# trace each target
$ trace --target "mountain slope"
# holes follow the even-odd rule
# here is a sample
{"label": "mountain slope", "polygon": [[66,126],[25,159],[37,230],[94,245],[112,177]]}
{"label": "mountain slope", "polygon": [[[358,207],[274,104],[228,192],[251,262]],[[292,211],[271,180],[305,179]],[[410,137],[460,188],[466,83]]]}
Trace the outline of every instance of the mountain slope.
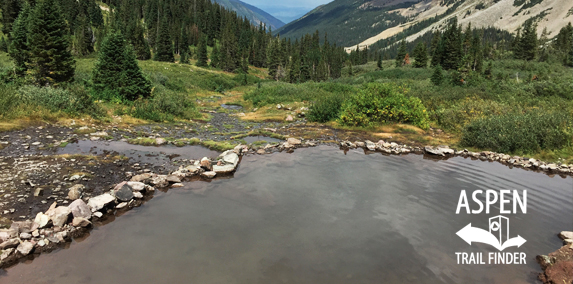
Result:
{"label": "mountain slope", "polygon": [[441,29],[450,18],[457,17],[460,24],[465,25],[471,23],[472,27],[495,27],[512,33],[528,19],[534,17],[538,24],[538,35],[545,27],[550,33],[550,37],[556,35],[561,27],[573,20],[573,1],[569,0],[396,0],[335,0],[334,2],[318,7],[298,20],[288,24],[275,32],[284,37],[295,38],[307,33],[311,33],[318,29],[322,33],[327,32],[330,41],[347,47],[348,51],[355,49],[358,44],[363,47],[371,45],[382,39],[403,33],[411,41],[430,30]]}
{"label": "mountain slope", "polygon": [[214,0],[218,3],[230,10],[237,12],[238,15],[246,17],[254,24],[257,25],[262,22],[263,23],[275,30],[285,25],[282,21],[276,18],[264,11],[256,7],[238,0]]}
{"label": "mountain slope", "polygon": [[382,32],[387,29],[407,21],[407,18],[397,13],[390,13],[389,11],[404,7],[408,7],[420,1],[421,0],[377,0],[373,1],[365,0],[336,0],[332,2],[318,7],[311,11],[301,18],[288,24],[276,31],[281,37],[296,38],[308,33],[313,34],[317,29],[322,34],[327,33],[330,42],[334,42],[338,45],[348,46],[356,44]]}

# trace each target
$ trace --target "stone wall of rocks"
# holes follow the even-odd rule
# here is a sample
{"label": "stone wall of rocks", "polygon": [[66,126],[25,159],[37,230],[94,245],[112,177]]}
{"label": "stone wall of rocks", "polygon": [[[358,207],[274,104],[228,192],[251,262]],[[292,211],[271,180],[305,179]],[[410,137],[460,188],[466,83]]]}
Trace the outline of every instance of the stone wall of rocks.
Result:
{"label": "stone wall of rocks", "polygon": [[543,272],[538,275],[539,280],[546,284],[561,283],[573,283],[573,232],[569,231],[564,231],[559,234],[559,236],[563,241],[563,246],[558,250],[548,255],[540,255],[536,258],[541,267]]}

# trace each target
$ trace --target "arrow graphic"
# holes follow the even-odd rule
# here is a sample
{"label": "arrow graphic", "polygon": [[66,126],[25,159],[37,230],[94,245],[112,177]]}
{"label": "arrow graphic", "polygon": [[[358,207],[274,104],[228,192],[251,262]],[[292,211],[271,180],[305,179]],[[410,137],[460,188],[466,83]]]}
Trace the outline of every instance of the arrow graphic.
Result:
{"label": "arrow graphic", "polygon": [[490,232],[480,228],[472,227],[471,223],[466,226],[457,232],[456,234],[470,245],[474,242],[484,243],[492,246],[501,251],[509,247],[515,246],[520,247],[527,241],[520,236],[509,239],[500,246],[499,240],[492,234]]}

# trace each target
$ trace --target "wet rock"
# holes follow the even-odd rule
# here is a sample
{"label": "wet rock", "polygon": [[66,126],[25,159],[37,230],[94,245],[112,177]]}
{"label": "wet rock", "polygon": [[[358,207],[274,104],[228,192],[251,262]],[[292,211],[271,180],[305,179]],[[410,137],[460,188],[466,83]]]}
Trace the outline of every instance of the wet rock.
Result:
{"label": "wet rock", "polygon": [[46,214],[51,218],[52,222],[55,227],[62,227],[67,221],[70,214],[71,214],[71,210],[66,206],[58,206],[53,212],[49,212],[52,214]]}
{"label": "wet rock", "polygon": [[106,206],[111,203],[115,201],[115,198],[111,195],[107,193],[91,198],[90,198],[87,205],[90,207],[92,212],[94,212],[98,211]]}
{"label": "wet rock", "polygon": [[288,138],[287,140],[287,144],[288,142],[291,146],[292,145],[296,146],[301,144],[302,143],[301,140],[294,138]]}
{"label": "wet rock", "polygon": [[165,144],[168,142],[163,138],[156,138],[155,142],[156,144],[156,145],[160,146]]}
{"label": "wet rock", "polygon": [[175,188],[184,187],[184,184],[180,183],[174,183],[176,184],[172,184],[171,187]]}
{"label": "wet rock", "polygon": [[209,172],[205,172],[201,173],[202,178],[203,177],[212,179],[213,178],[216,176],[216,172],[212,171],[207,171]]}
{"label": "wet rock", "polygon": [[17,248],[17,251],[24,256],[28,255],[32,250],[34,247],[34,243],[33,243],[29,241],[25,241],[19,244]]}
{"label": "wet rock", "polygon": [[127,184],[131,189],[132,191],[136,191],[139,192],[145,190],[146,186],[144,183],[140,182],[128,181]]}
{"label": "wet rock", "polygon": [[71,200],[81,199],[83,193],[85,189],[85,186],[81,184],[76,184],[69,189],[68,194],[68,198]]}
{"label": "wet rock", "polygon": [[91,222],[85,218],[79,217],[75,217],[72,221],[72,225],[75,227],[84,227],[82,228],[89,227],[91,224]]}
{"label": "wet rock", "polygon": [[90,208],[83,200],[79,199],[78,199],[74,201],[68,206],[68,207],[72,213],[73,217],[75,218],[79,217],[89,219],[91,218],[91,212]]}
{"label": "wet rock", "polygon": [[101,218],[103,215],[103,213],[98,211],[99,212],[94,212],[93,215],[94,217]]}
{"label": "wet rock", "polygon": [[455,152],[454,150],[446,147],[435,147],[427,146],[423,149],[425,149],[425,152],[429,154],[441,156],[450,155],[454,154]]}
{"label": "wet rock", "polygon": [[266,153],[265,149],[259,149],[258,151],[257,149],[257,154],[261,155],[266,154]]}
{"label": "wet rock", "polygon": [[12,238],[14,239],[7,240],[1,243],[0,244],[0,250],[6,250],[4,249],[14,248],[18,246],[20,242],[16,238]]}
{"label": "wet rock", "polygon": [[115,191],[115,197],[120,201],[126,202],[131,200],[134,197],[132,189],[126,184],[124,184],[119,190]]}
{"label": "wet rock", "polygon": [[221,155],[222,157],[223,162],[226,164],[231,164],[236,166],[238,164],[239,160],[239,156],[235,153],[230,151],[226,151]]}
{"label": "wet rock", "polygon": [[365,143],[360,141],[356,141],[354,144],[358,147],[363,148],[365,147]]}
{"label": "wet rock", "polygon": [[141,199],[143,198],[143,194],[139,192],[133,192],[133,197],[137,199]]}
{"label": "wet rock", "polygon": [[72,175],[69,179],[69,181],[76,181],[82,178],[82,176],[80,175],[75,174],[77,175]]}
{"label": "wet rock", "polygon": [[167,176],[165,175],[158,175],[151,179],[150,184],[161,188],[166,187],[170,184],[169,183],[167,180]]}
{"label": "wet rock", "polygon": [[123,202],[119,204],[114,208],[118,209],[121,209],[127,206],[128,204],[127,202]]}
{"label": "wet rock", "polygon": [[571,231],[562,231],[559,235],[559,236],[562,240],[569,239],[573,239],[573,232]]}
{"label": "wet rock", "polygon": [[37,224],[39,229],[44,228],[47,226],[50,220],[49,216],[44,214],[41,212],[39,212],[36,216],[33,222]]}
{"label": "wet rock", "polygon": [[138,182],[149,183],[149,182],[154,175],[150,173],[144,173],[142,174],[136,175],[131,178],[131,181]]}
{"label": "wet rock", "polygon": [[376,149],[376,144],[371,141],[367,140],[365,141],[366,147],[367,149],[371,151],[375,151]]}
{"label": "wet rock", "polygon": [[12,253],[14,250],[14,248],[11,248],[3,250],[1,254],[0,255],[0,261],[2,261],[9,257]]}
{"label": "wet rock", "polygon": [[[225,173],[229,173],[234,171],[235,170],[235,166],[231,164],[227,164],[225,165],[215,165],[211,168],[213,168],[213,171],[211,172],[217,173],[221,173],[221,174]],[[202,176],[204,174],[203,172]]]}
{"label": "wet rock", "polygon": [[240,145],[235,146],[233,150],[233,152],[234,152],[239,155],[243,155],[247,153],[249,149],[247,145],[243,145],[239,144]]}
{"label": "wet rock", "polygon": [[166,180],[170,183],[180,183],[181,181],[182,180],[178,177],[174,175],[170,175],[168,176],[167,176]]}
{"label": "wet rock", "polygon": [[205,157],[201,159],[200,164],[201,168],[205,169],[206,171],[210,171],[212,169],[211,165],[211,161],[207,158]]}

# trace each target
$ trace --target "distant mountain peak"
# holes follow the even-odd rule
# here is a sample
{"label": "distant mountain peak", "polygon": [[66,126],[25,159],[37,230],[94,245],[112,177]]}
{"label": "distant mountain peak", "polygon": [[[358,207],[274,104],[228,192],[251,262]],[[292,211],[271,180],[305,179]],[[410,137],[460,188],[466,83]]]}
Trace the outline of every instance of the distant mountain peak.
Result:
{"label": "distant mountain peak", "polygon": [[239,0],[213,0],[218,3],[224,7],[229,10],[234,11],[239,15],[245,17],[254,24],[258,25],[261,23],[265,24],[267,27],[271,27],[274,31],[285,25],[282,21],[274,17],[268,13],[252,5],[243,2]]}

